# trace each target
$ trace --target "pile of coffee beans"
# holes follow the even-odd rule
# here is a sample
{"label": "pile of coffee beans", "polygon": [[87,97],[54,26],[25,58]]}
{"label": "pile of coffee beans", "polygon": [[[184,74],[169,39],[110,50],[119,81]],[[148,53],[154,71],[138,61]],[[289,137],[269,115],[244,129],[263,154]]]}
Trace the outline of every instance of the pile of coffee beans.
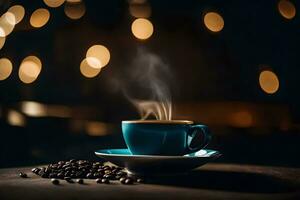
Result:
{"label": "pile of coffee beans", "polygon": [[[37,175],[43,178],[47,178],[51,179],[51,182],[56,185],[60,184],[59,179],[64,180],[69,183],[73,183],[84,184],[84,179],[95,179],[95,182],[100,184],[101,183],[109,184],[111,180],[112,181],[117,180],[121,182],[119,183],[126,184],[134,184],[134,182],[143,183],[143,179],[129,176],[124,170],[124,168],[107,165],[103,163],[98,162],[94,162],[86,160],[80,160],[73,159],[66,161],[60,161],[56,163],[51,164],[46,167],[37,168],[33,168],[31,171]],[[28,176],[21,172],[19,176],[24,178]]]}

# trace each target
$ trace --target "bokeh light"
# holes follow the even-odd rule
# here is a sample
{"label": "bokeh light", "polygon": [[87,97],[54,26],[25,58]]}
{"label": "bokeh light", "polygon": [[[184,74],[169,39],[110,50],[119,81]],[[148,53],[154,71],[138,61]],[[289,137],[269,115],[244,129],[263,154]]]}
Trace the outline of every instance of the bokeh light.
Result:
{"label": "bokeh light", "polygon": [[233,126],[243,128],[251,127],[253,124],[253,117],[249,111],[245,110],[243,110],[235,112],[230,115],[230,121]]}
{"label": "bokeh light", "polygon": [[35,81],[39,75],[41,71],[42,65],[40,59],[34,56],[27,56],[22,62],[19,69],[19,77],[21,81],[28,84],[29,83],[31,83]]}
{"label": "bokeh light", "polygon": [[82,74],[83,75],[88,78],[92,78],[96,76],[100,73],[101,69],[102,68],[95,68],[89,65],[89,64],[85,58],[81,63],[80,66],[80,71]]}
{"label": "bokeh light", "polygon": [[93,136],[100,136],[107,135],[108,133],[108,126],[104,123],[93,121],[88,121],[85,126],[86,127],[86,131],[88,135]]}
{"label": "bokeh light", "polygon": [[42,104],[37,102],[29,101],[23,101],[25,102],[21,102],[21,109],[23,113],[31,117],[39,117],[46,116],[47,112],[47,107]]}
{"label": "bokeh light", "polygon": [[72,2],[67,1],[65,4],[64,9],[65,14],[71,19],[75,19],[73,20],[79,19],[84,16],[86,10],[84,2],[81,0],[76,0],[78,1],[73,0]]}
{"label": "bokeh light", "polygon": [[204,23],[207,28],[211,31],[213,32],[217,32],[221,31],[224,27],[224,21],[221,15],[215,12],[210,12],[206,14],[205,13],[204,19]]}
{"label": "bokeh light", "polygon": [[296,13],[296,9],[293,3],[287,0],[280,0],[278,3],[278,8],[279,12],[283,17],[287,19],[291,19],[295,17]]}
{"label": "bokeh light", "polygon": [[94,68],[97,68],[98,69],[102,67],[102,65],[100,61],[101,60],[96,59],[98,58],[92,57],[87,57],[86,60],[89,65]]}
{"label": "bokeh light", "polygon": [[6,38],[5,37],[0,37],[0,48],[1,50],[4,45],[6,40]]}
{"label": "bokeh light", "polygon": [[19,5],[15,5],[11,7],[8,10],[8,12],[13,14],[15,18],[15,24],[18,24],[23,19],[25,14],[25,10],[23,6]]}
{"label": "bokeh light", "polygon": [[148,3],[144,4],[137,3],[133,3],[129,5],[129,11],[132,16],[138,18],[149,18],[151,15],[151,8],[149,4]]}
{"label": "bokeh light", "polygon": [[131,29],[134,36],[139,39],[144,40],[150,38],[153,33],[154,29],[152,24],[149,20],[142,18],[138,18],[140,19],[136,19],[132,24]]}
{"label": "bokeh light", "polygon": [[39,28],[45,25],[48,21],[50,17],[50,14],[48,10],[43,8],[38,8],[40,9],[35,10],[32,14],[30,18],[30,23],[33,27],[38,28]]}
{"label": "bokeh light", "polygon": [[272,94],[276,92],[279,88],[279,80],[275,73],[271,71],[267,70],[263,71],[262,71],[259,76],[259,82],[261,89],[265,92],[269,94]]}
{"label": "bokeh light", "polygon": [[[108,49],[105,46],[101,45],[95,45],[91,47],[90,47],[87,52],[86,55],[87,61],[89,65],[95,68],[98,68],[100,62],[100,68],[105,66],[109,63],[110,59],[110,53]],[[95,59],[98,59],[98,64],[97,61]]]}
{"label": "bokeh light", "polygon": [[10,75],[12,71],[13,66],[12,65],[11,61],[9,59],[5,58],[1,58],[0,61],[0,80],[4,80],[8,78]]}
{"label": "bokeh light", "polygon": [[13,110],[9,110],[7,116],[7,121],[10,125],[15,126],[25,126],[26,124],[26,120],[24,116],[20,113],[17,111]]}
{"label": "bokeh light", "polygon": [[64,0],[43,0],[46,5],[50,7],[55,8],[60,6],[66,1]]}
{"label": "bokeh light", "polygon": [[16,23],[16,20],[14,14],[10,13],[11,12],[7,12],[3,14],[0,18],[0,37],[5,37],[9,35],[13,30]]}

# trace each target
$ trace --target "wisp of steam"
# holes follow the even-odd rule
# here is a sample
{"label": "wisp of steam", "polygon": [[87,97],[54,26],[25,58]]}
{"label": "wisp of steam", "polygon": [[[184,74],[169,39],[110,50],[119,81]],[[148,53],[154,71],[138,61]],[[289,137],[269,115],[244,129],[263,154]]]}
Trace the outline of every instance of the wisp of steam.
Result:
{"label": "wisp of steam", "polygon": [[133,104],[138,110],[140,114],[142,119],[146,119],[151,116],[153,116],[159,120],[172,120],[172,110],[171,95],[168,83],[171,79],[171,73],[168,65],[162,61],[160,57],[143,49],[139,49],[136,57],[133,62],[128,68],[126,75],[126,80],[122,83],[121,88],[125,95]]}

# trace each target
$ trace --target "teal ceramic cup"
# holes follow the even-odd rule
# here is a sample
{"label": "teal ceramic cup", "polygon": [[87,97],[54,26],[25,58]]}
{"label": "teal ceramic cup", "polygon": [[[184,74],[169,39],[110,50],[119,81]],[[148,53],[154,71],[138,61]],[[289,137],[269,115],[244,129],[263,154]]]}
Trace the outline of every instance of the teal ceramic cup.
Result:
{"label": "teal ceramic cup", "polygon": [[166,156],[175,155],[183,155],[195,152],[205,147],[209,142],[211,138],[210,131],[206,125],[199,124],[195,124],[191,121],[183,120],[173,120],[169,121],[155,120],[137,120],[133,121],[122,121],[122,128],[123,136],[125,140],[127,146],[133,155],[168,155]]}

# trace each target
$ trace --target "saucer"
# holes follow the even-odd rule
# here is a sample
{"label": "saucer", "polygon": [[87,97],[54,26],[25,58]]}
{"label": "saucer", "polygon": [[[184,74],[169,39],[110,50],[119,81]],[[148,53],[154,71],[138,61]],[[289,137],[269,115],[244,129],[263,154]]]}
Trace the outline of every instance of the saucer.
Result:
{"label": "saucer", "polygon": [[221,155],[218,151],[207,149],[203,149],[193,153],[182,156],[168,156],[146,155],[132,155],[128,149],[104,149],[95,151],[96,156],[100,157],[116,165],[121,167],[125,167],[129,173],[134,174],[157,174],[176,173],[180,173],[188,171],[194,169],[207,163],[221,156]]}

